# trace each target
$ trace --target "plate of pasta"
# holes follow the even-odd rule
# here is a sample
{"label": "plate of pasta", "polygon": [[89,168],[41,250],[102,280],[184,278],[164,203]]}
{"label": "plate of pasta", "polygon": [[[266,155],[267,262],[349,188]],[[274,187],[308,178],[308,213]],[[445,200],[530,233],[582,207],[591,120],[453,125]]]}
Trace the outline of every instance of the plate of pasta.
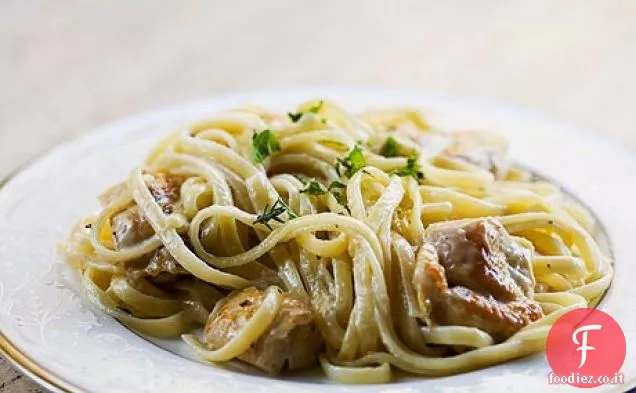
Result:
{"label": "plate of pasta", "polygon": [[599,137],[537,114],[500,105],[406,91],[328,88],[234,94],[146,113],[116,122],[58,147],[12,176],[0,189],[0,323],[2,352],[9,360],[52,390],[79,392],[201,392],[224,388],[236,391],[395,391],[464,389],[496,391],[549,390],[545,343],[552,324],[570,310],[596,306],[618,320],[625,333],[628,349],[623,369],[628,383],[636,373],[636,331],[634,306],[636,271],[629,267],[633,229],[636,161],[630,152]]}

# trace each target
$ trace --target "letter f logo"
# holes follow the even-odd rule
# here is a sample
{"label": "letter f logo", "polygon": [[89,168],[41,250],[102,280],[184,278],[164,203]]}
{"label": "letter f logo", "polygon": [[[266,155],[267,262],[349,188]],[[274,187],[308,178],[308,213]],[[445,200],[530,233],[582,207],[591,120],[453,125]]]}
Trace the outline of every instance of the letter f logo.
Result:
{"label": "letter f logo", "polygon": [[[587,345],[588,339],[588,331],[593,330],[601,330],[602,325],[598,324],[596,325],[586,325],[582,326],[575,330],[572,336],[572,339],[575,344],[580,345],[576,350],[581,352],[581,362],[578,368],[580,368],[585,364],[587,351],[595,350],[597,348]],[[582,332],[582,339],[580,343],[578,340],[577,335]]]}

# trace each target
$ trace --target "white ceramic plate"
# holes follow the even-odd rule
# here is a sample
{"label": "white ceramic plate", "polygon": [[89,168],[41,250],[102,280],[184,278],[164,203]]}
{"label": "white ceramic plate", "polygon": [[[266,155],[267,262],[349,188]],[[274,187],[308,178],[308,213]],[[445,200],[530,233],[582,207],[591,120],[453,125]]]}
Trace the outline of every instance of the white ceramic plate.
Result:
{"label": "white ceramic plate", "polygon": [[633,265],[636,228],[636,158],[626,150],[595,135],[535,114],[494,104],[394,90],[306,89],[302,90],[235,94],[147,113],[105,126],[79,139],[55,148],[6,182],[0,191],[0,347],[9,360],[53,390],[91,392],[206,392],[227,391],[256,393],[262,391],[291,392],[295,391],[376,392],[446,391],[461,388],[478,391],[501,392],[558,390],[567,388],[547,385],[550,369],[543,354],[478,371],[445,378],[413,378],[384,385],[351,386],[330,384],[319,376],[300,378],[276,379],[239,373],[199,363],[190,359],[179,341],[152,343],[131,332],[114,320],[87,306],[78,294],[78,282],[56,255],[55,246],[67,233],[75,221],[98,208],[96,196],[108,186],[124,178],[132,167],[140,164],[150,147],[163,135],[182,125],[222,109],[246,103],[255,103],[275,109],[288,110],[307,98],[323,97],[333,99],[354,110],[376,106],[409,105],[427,107],[431,123],[449,127],[487,129],[506,135],[511,143],[511,156],[520,163],[555,180],[590,207],[605,227],[612,244],[616,263],[616,277],[601,307],[621,323],[627,340],[627,356],[623,368],[627,386],[604,386],[606,390],[626,390],[636,382],[636,271]]}

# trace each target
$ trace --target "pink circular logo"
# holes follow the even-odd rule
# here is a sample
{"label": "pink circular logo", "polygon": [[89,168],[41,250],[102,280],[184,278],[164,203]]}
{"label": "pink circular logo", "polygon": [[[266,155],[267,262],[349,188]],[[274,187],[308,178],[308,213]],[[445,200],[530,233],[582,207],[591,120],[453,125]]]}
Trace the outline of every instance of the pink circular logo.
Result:
{"label": "pink circular logo", "polygon": [[617,321],[605,312],[589,308],[572,310],[558,319],[552,327],[548,335],[546,346],[546,354],[553,373],[549,376],[551,383],[565,383],[577,387],[594,387],[609,383],[615,383],[626,356],[626,342],[624,334]]}

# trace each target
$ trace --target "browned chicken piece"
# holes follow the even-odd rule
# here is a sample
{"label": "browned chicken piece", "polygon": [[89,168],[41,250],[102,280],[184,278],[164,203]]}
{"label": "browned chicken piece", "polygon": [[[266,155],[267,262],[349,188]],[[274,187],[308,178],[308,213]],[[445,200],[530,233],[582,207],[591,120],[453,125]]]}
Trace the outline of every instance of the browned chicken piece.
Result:
{"label": "browned chicken piece", "polygon": [[490,334],[496,342],[502,342],[530,323],[539,319],[543,316],[540,305],[536,301],[529,299],[521,299],[509,302],[502,302],[491,296],[480,295],[464,287],[455,287],[450,289],[448,296],[444,297],[438,308],[441,312],[433,314],[443,325],[460,325],[476,327]]}
{"label": "browned chicken piece", "polygon": [[473,164],[488,170],[494,174],[497,179],[503,179],[508,171],[509,167],[506,157],[508,148],[506,139],[497,135],[483,132],[473,131],[460,131],[451,133],[451,142],[445,151],[449,155],[463,159]]}
{"label": "browned chicken piece", "polygon": [[491,294],[500,300],[513,300],[523,296],[532,296],[535,283],[532,272],[530,251],[522,247],[510,236],[499,222],[493,219],[480,219],[476,220],[447,222],[431,225],[426,231],[424,239],[436,248],[440,263],[446,271],[446,276],[450,286],[464,286],[483,294]]}
{"label": "browned chicken piece", "polygon": [[155,200],[162,208],[165,214],[169,214],[173,213],[176,204],[180,198],[180,192],[181,186],[185,179],[181,176],[171,175],[160,173],[158,174],[153,174],[154,180],[148,184],[148,187]]}
{"label": "browned chicken piece", "polygon": [[451,222],[433,225],[428,228],[425,235],[426,242],[418,252],[413,281],[419,304],[429,324],[470,326],[479,328],[491,334],[496,341],[503,341],[529,323],[543,317],[540,305],[532,299],[534,283],[529,252],[516,243],[499,223],[492,219]]}
{"label": "browned chicken piece", "polygon": [[[307,301],[291,293],[285,293],[278,314],[266,332],[245,352],[237,358],[273,375],[279,374],[283,369],[292,370],[307,368],[316,365],[317,357],[323,345],[323,340],[314,323],[311,307]],[[236,335],[253,315],[261,304],[264,298],[264,292],[254,287],[251,287],[229,295],[227,302],[221,306],[217,313],[211,315],[205,327],[205,341],[210,348],[217,349],[221,347]]]}
{"label": "browned chicken piece", "polygon": [[[115,247],[119,249],[130,247],[152,236],[154,232],[151,226],[147,221],[140,213],[139,208],[135,205],[115,215],[111,219],[111,224],[113,232]],[[154,179],[148,186],[151,193],[166,215],[174,212],[176,208],[176,204],[180,198],[180,188],[184,179],[180,176],[176,176],[161,173],[153,175]],[[108,203],[117,197],[117,192],[121,193],[124,189],[124,185],[118,185],[104,192],[101,197],[102,203]]]}
{"label": "browned chicken piece", "polygon": [[111,224],[114,241],[116,249],[124,249],[135,245],[150,237],[154,234],[154,231],[150,224],[140,212],[138,206],[135,205],[115,215],[111,219]]}
{"label": "browned chicken piece", "polygon": [[147,279],[156,284],[168,284],[173,283],[183,277],[191,274],[176,261],[165,247],[161,247],[149,255],[149,257],[145,257],[129,266],[127,270],[127,275],[128,281],[134,284],[138,279]]}

